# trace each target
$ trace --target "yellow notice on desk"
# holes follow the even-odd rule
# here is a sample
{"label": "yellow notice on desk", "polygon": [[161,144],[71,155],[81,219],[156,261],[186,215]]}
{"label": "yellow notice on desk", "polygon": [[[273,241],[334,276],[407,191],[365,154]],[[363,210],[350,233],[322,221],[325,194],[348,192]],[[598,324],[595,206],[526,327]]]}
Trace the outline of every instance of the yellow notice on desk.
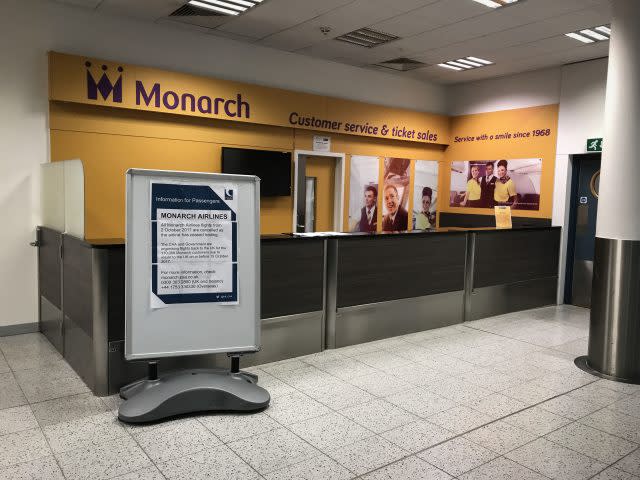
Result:
{"label": "yellow notice on desk", "polygon": [[496,228],[501,229],[508,229],[512,228],[511,206],[494,206],[495,210]]}

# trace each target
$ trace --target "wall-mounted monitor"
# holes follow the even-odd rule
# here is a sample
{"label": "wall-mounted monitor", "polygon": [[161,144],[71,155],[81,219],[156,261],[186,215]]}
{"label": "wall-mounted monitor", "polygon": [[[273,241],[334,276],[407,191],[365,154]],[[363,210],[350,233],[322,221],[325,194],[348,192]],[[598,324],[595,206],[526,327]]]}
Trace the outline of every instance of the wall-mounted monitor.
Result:
{"label": "wall-mounted monitor", "polygon": [[253,175],[258,176],[261,180],[261,196],[267,197],[274,196],[291,196],[291,152],[286,152],[222,147],[222,173]]}

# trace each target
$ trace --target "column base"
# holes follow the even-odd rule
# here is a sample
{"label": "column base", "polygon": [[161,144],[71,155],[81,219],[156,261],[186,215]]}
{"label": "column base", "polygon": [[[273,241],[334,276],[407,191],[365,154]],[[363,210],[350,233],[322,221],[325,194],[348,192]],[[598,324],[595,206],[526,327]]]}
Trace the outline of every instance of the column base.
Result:
{"label": "column base", "polygon": [[618,382],[622,383],[635,384],[640,384],[640,378],[633,379],[623,378],[605,374],[598,371],[594,369],[589,365],[587,356],[581,356],[574,359],[574,364],[579,368],[585,372],[604,379]]}
{"label": "column base", "polygon": [[640,377],[640,241],[609,239],[596,237],[594,268],[588,349],[586,364],[594,371],[611,379],[632,382]]}

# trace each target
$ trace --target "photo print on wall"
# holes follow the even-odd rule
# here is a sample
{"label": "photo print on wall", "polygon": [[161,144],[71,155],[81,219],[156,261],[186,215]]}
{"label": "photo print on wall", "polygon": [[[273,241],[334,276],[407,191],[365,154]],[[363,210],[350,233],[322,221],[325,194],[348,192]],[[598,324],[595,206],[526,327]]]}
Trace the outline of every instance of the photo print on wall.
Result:
{"label": "photo print on wall", "polygon": [[352,155],[350,165],[349,215],[348,224],[350,232],[376,232],[378,227],[378,192],[379,170],[379,157]]}
{"label": "photo print on wall", "polygon": [[438,161],[417,160],[415,166],[413,209],[413,230],[424,230],[436,227],[437,204],[438,184]]}
{"label": "photo print on wall", "polygon": [[542,168],[542,161],[539,157],[532,159],[509,159],[474,161],[456,161],[451,164],[450,207],[477,208],[493,208],[497,206],[509,206],[513,209],[520,210],[540,210],[540,188]]}
{"label": "photo print on wall", "polygon": [[410,160],[402,158],[385,158],[384,163],[383,189],[382,196],[382,207],[383,219],[382,230],[386,232],[403,231],[408,229],[409,221],[408,208],[410,177]]}

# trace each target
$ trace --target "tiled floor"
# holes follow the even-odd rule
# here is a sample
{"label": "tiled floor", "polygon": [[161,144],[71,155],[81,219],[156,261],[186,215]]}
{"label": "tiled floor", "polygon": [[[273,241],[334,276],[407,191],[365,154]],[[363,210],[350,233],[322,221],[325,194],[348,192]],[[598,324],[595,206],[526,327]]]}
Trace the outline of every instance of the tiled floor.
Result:
{"label": "tiled floor", "polygon": [[573,357],[585,353],[589,311],[571,307],[553,307],[512,314],[345,348],[249,369],[259,375],[261,384],[272,394],[272,404],[266,411],[252,415],[206,415],[143,426],[120,425],[116,417],[118,397],[95,398],[42,336],[37,334],[0,338],[0,479],[186,479],[367,479],[461,479],[465,480],[536,479],[640,479],[640,387],[599,380],[574,367]]}

